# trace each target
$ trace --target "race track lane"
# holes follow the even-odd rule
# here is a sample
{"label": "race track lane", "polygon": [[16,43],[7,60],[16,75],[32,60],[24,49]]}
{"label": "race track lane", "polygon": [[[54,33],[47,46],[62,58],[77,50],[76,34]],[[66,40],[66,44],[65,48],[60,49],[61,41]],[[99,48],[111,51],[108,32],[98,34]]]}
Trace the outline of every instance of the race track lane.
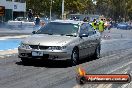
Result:
{"label": "race track lane", "polygon": [[[78,66],[69,67],[65,62],[48,62],[48,64],[40,63],[39,65],[34,63],[29,65],[23,65],[20,61],[16,56],[12,56],[5,59],[0,59],[0,62],[4,60],[6,60],[5,63],[1,64],[0,65],[0,84],[1,88],[71,88],[76,86],[77,85],[75,79],[76,73],[76,69]],[[132,54],[132,49],[128,49],[112,54],[108,56],[105,56],[99,59],[87,62],[81,64],[86,70],[89,73],[111,73],[112,70],[116,72],[115,68],[116,69],[118,70],[119,66],[122,65],[127,66],[128,61],[129,63],[131,62]],[[88,84],[90,85],[85,85],[83,86],[88,86],[83,88],[87,88],[91,86],[96,86],[92,88],[95,88],[99,85]],[[62,65],[62,68],[60,68],[60,65]],[[52,64],[56,64],[57,65],[52,65]],[[49,63],[49,67],[48,65]],[[67,65],[64,65],[65,64]]]}

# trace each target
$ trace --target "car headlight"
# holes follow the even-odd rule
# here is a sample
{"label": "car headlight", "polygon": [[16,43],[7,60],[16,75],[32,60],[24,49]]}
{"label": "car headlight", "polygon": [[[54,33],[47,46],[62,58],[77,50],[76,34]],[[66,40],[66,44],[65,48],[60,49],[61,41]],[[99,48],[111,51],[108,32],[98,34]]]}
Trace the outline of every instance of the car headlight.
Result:
{"label": "car headlight", "polygon": [[31,47],[27,44],[21,43],[20,46],[20,48],[29,49],[31,49]]}
{"label": "car headlight", "polygon": [[66,49],[66,46],[51,46],[47,49],[52,50],[61,50]]}

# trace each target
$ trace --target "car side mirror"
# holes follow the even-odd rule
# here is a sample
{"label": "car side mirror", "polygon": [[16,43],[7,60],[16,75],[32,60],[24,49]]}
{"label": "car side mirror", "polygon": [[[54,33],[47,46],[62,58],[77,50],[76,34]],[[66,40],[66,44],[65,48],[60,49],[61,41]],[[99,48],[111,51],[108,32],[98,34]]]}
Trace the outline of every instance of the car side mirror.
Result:
{"label": "car side mirror", "polygon": [[98,32],[94,31],[94,35],[95,34]]}
{"label": "car side mirror", "polygon": [[88,37],[88,34],[80,34],[79,36],[80,38],[84,37]]}
{"label": "car side mirror", "polygon": [[35,34],[36,32],[37,31],[33,31],[32,34]]}

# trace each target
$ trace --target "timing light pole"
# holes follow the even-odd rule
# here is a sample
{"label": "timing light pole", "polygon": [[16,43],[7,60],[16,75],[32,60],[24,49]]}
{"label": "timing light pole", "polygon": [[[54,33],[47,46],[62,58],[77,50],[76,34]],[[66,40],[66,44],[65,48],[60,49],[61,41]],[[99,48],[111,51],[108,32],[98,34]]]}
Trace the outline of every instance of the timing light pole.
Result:
{"label": "timing light pole", "polygon": [[62,19],[64,19],[64,0],[62,0]]}
{"label": "timing light pole", "polygon": [[52,8],[52,0],[51,0],[50,7],[50,22],[51,20],[51,16],[52,12],[51,14]]}

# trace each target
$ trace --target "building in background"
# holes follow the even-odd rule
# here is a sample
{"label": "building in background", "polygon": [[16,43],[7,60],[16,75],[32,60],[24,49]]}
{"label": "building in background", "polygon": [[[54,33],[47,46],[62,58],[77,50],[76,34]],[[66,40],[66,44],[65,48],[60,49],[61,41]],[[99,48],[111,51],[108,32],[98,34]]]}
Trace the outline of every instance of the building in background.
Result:
{"label": "building in background", "polygon": [[[13,20],[17,17],[21,17],[20,16],[24,17],[26,13],[26,0],[0,0],[0,7],[3,7],[4,9],[4,14],[2,15],[0,15],[0,21],[4,21],[5,22],[9,20]],[[0,11],[2,11],[1,9]]]}

